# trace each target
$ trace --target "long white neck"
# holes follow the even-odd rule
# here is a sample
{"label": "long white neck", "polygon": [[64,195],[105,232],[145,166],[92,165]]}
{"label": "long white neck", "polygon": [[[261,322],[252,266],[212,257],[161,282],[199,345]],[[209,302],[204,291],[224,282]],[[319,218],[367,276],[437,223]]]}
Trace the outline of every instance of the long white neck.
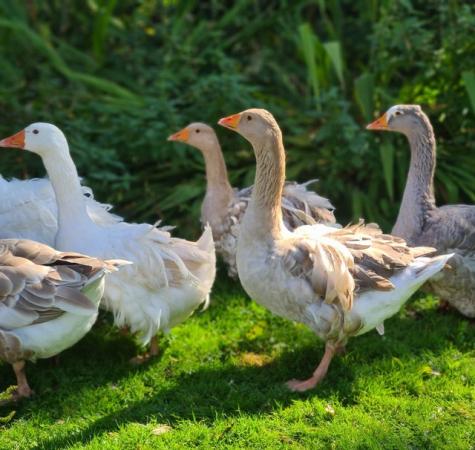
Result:
{"label": "long white neck", "polygon": [[427,117],[423,116],[421,119],[420,125],[407,134],[411,151],[411,156],[410,167],[404,192],[397,220],[393,228],[392,233],[407,240],[409,244],[414,245],[416,237],[422,230],[426,213],[435,207],[435,203],[433,183],[436,161],[436,146],[435,139],[432,127]]}
{"label": "long white neck", "polygon": [[202,208],[202,221],[211,223],[212,229],[214,221],[221,221],[227,213],[228,206],[234,194],[233,190],[229,182],[226,166],[219,142],[215,135],[212,141],[208,142],[206,148],[201,149],[205,160],[206,176],[207,184],[205,197]]}
{"label": "long white neck", "polygon": [[88,215],[85,200],[82,193],[79,177],[73,161],[69,153],[67,143],[56,144],[59,145],[65,145],[66,148],[58,149],[59,151],[54,154],[51,152],[42,158],[55,193],[58,210],[58,232],[56,238],[56,247],[60,250],[75,250],[75,248],[68,248],[71,242],[85,237],[90,229],[96,226]]}
{"label": "long white neck", "polygon": [[243,220],[243,225],[248,233],[255,237],[277,239],[280,237],[282,230],[282,221],[281,200],[283,188],[285,180],[285,152],[282,140],[281,131],[277,128],[271,128],[265,138],[260,144],[261,148],[255,148],[256,160],[256,171],[255,182],[250,202]]}

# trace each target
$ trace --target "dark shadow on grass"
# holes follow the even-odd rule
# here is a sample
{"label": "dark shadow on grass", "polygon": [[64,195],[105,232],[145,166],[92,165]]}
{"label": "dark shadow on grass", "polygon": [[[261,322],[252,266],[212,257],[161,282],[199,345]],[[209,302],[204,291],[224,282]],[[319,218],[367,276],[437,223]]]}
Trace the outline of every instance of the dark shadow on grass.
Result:
{"label": "dark shadow on grass", "polygon": [[[16,403],[0,404],[0,417],[4,416],[15,410],[15,420],[20,419],[31,412],[44,406],[48,399],[52,395],[61,397],[72,390],[77,390],[99,386],[109,383],[114,383],[127,376],[132,372],[146,368],[147,364],[134,366],[129,363],[130,358],[146,350],[135,344],[133,336],[122,335],[113,325],[112,314],[101,311],[98,319],[91,332],[71,348],[61,353],[58,359],[52,358],[39,360],[35,363],[27,362],[26,371],[29,382],[35,394],[31,399],[26,399]],[[231,294],[244,295],[241,287],[232,281],[226,280],[217,284],[214,302],[215,307],[201,312],[197,311],[194,315],[205,314],[211,315],[212,320],[217,320],[227,308],[225,297]],[[0,363],[0,392],[4,391],[10,386],[17,384],[11,365]],[[168,338],[160,338],[160,355],[168,348]],[[107,367],[107,370],[96,371],[98,366]],[[71,386],[74,382],[78,389]]]}
{"label": "dark shadow on grass", "polygon": [[[183,375],[175,385],[158,390],[153,397],[136,402],[121,410],[113,413],[98,420],[76,435],[49,440],[38,445],[38,449],[52,449],[61,448],[79,443],[86,444],[94,438],[103,434],[116,431],[123,425],[129,422],[147,423],[152,416],[159,422],[175,425],[184,420],[196,420],[211,424],[218,417],[238,416],[243,413],[259,415],[271,412],[276,409],[290,405],[293,400],[313,396],[327,397],[338,391],[340,396],[348,395],[352,380],[352,370],[339,368],[339,375],[346,380],[335,387],[330,377],[322,383],[317,390],[302,394],[292,393],[286,388],[284,382],[289,376],[289,370],[295,363],[295,356],[289,353],[262,367],[245,367],[230,365],[224,368],[198,370],[194,373]],[[316,352],[309,348],[308,353],[313,353],[312,359]],[[335,369],[342,363],[335,361]],[[308,352],[304,348],[301,354],[305,355]]]}
{"label": "dark shadow on grass", "polygon": [[[92,331],[74,346],[60,354],[58,359],[53,358],[39,360],[35,363],[27,362],[26,371],[30,385],[36,394],[30,399],[23,400],[18,403],[8,404],[0,407],[0,415],[15,408],[17,412],[15,419],[20,418],[29,412],[42,407],[52,395],[61,397],[66,393],[86,388],[94,387],[117,381],[126,376],[133,370],[142,370],[142,366],[132,366],[129,362],[130,358],[142,351],[135,343],[132,336],[122,336],[117,329],[113,329],[111,318],[108,314],[102,312]],[[12,367],[8,364],[2,364],[0,367],[1,391],[16,382]],[[107,367],[107,370],[97,371],[97,366]]]}
{"label": "dark shadow on grass", "polygon": [[[345,406],[358,402],[359,393],[354,380],[360,366],[370,367],[384,359],[395,357],[404,360],[419,358],[422,352],[427,351],[437,354],[450,346],[466,352],[472,348],[475,331],[474,323],[462,318],[456,313],[442,313],[431,309],[411,314],[409,309],[409,313],[393,318],[386,323],[386,336],[380,337],[374,331],[349,341],[347,353],[334,359],[326,379],[313,391],[303,394],[290,393],[283,384],[288,378],[309,376],[323,353],[323,344],[316,341],[292,346],[279,357],[263,367],[239,366],[231,363],[231,352],[222,362],[222,367],[200,369],[190,374],[184,374],[170,385],[158,388],[152,396],[131,404],[96,421],[74,436],[59,437],[41,442],[37,447],[46,449],[59,448],[79,443],[86,444],[95,437],[115,431],[128,422],[148,423],[152,417],[158,421],[174,425],[184,420],[197,420],[212,424],[216,417],[239,415],[243,413],[253,415],[265,414],[289,405],[296,399],[316,396],[323,399],[337,397]],[[124,376],[131,370],[123,356],[124,350],[120,341],[114,340],[104,344],[97,335],[93,341],[84,340],[82,352],[92,350],[91,359],[102,358],[101,365],[106,364],[112,370],[89,381],[89,385],[100,386],[105,382]],[[261,352],[269,342],[267,336],[267,342],[251,341],[244,339],[237,343],[237,353],[254,351]],[[289,327],[287,339],[297,342],[299,330]],[[41,404],[33,402],[29,410],[41,408]],[[179,367],[180,361],[176,361],[175,367]],[[87,377],[87,368],[82,374]]]}
{"label": "dark shadow on grass", "polygon": [[[316,396],[322,398],[337,397],[343,405],[357,404],[359,393],[354,387],[355,369],[359,365],[369,366],[380,359],[395,357],[402,359],[418,357],[425,350],[437,353],[451,345],[468,350],[475,335],[474,327],[455,313],[441,314],[435,310],[428,310],[422,315],[418,314],[392,318],[386,325],[386,336],[380,337],[374,331],[350,341],[345,355],[335,357],[326,379],[315,390],[301,394],[289,392],[283,383],[291,377],[304,378],[311,374],[323,353],[323,344],[315,340],[315,345],[308,344],[287,352],[264,367],[241,367],[225,363],[225,368],[199,370],[191,374],[182,376],[174,386],[162,389],[151,398],[145,399],[96,421],[76,436],[51,440],[43,443],[37,448],[52,449],[80,443],[85,444],[96,436],[117,430],[127,422],[147,423],[152,416],[159,422],[175,424],[183,420],[194,420],[212,423],[217,416],[235,416],[243,413],[256,415],[269,413],[276,409],[290,405],[293,400]],[[242,340],[239,350],[250,351],[262,349],[262,344],[258,340],[251,342]],[[471,330],[461,333],[467,323]]]}

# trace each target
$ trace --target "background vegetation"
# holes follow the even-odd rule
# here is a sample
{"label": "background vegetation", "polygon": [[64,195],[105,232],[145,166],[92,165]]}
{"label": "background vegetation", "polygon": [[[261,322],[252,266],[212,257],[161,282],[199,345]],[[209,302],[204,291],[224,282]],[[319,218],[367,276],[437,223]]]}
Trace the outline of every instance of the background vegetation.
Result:
{"label": "background vegetation", "polygon": [[[474,3],[452,0],[374,0],[210,1],[50,0],[46,2],[0,0],[0,135],[6,136],[35,120],[54,122],[66,132],[79,170],[100,200],[113,203],[127,219],[154,221],[159,215],[168,224],[180,224],[179,235],[198,235],[197,217],[204,188],[203,160],[194,149],[166,142],[167,135],[196,119],[214,124],[219,117],[256,105],[272,110],[284,129],[288,151],[288,177],[294,179],[320,178],[318,190],[333,200],[341,222],[362,216],[389,229],[395,217],[406,175],[409,153],[403,137],[369,133],[363,127],[378,113],[395,103],[421,103],[433,122],[438,137],[439,155],[436,186],[439,202],[475,202],[475,14]],[[249,145],[237,135],[218,129],[234,186],[244,186],[253,181],[254,160]],[[0,172],[5,176],[42,176],[44,171],[35,155],[1,151]]]}
{"label": "background vegetation", "polygon": [[[162,216],[167,224],[179,224],[178,236],[197,236],[199,207],[205,186],[202,156],[191,148],[166,142],[166,136],[196,119],[214,124],[219,117],[257,105],[272,110],[284,129],[288,151],[288,178],[303,180],[320,177],[318,189],[336,204],[340,222],[363,216],[389,229],[395,218],[406,175],[409,153],[403,137],[366,132],[363,126],[394,103],[421,103],[435,125],[439,147],[436,185],[439,202],[475,202],[475,5],[455,0],[273,0],[200,1],[62,0],[36,1],[0,0],[0,136],[7,136],[33,121],[52,121],[66,132],[78,169],[101,201],[113,203],[127,219],[153,221]],[[440,313],[432,297],[420,297],[387,323],[383,339],[374,331],[349,343],[347,353],[335,359],[327,378],[317,390],[303,395],[289,392],[281,383],[288,378],[308,376],[324,349],[307,328],[279,319],[249,300],[237,284],[221,279],[214,288],[210,310],[196,314],[162,341],[162,357],[135,369],[127,362],[138,350],[130,339],[112,329],[109,316],[102,314],[96,327],[77,345],[62,354],[59,367],[47,359],[27,366],[30,382],[38,395],[16,406],[0,406],[0,448],[258,448],[437,448],[472,449],[475,441],[475,404],[474,323],[452,312]],[[253,181],[254,161],[250,146],[236,134],[218,129],[234,186],[245,186]],[[39,158],[31,154],[1,149],[0,171],[4,176],[31,177],[45,174]],[[15,381],[10,366],[0,364],[2,388]]]}

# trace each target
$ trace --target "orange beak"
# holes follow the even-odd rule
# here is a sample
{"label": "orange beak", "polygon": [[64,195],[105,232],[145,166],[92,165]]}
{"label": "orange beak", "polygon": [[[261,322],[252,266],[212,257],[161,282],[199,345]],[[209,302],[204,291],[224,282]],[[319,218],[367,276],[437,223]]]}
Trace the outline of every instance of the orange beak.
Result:
{"label": "orange beak", "polygon": [[166,139],[169,141],[174,141],[187,142],[189,138],[190,132],[188,128],[183,128],[183,129],[171,135]]}
{"label": "orange beak", "polygon": [[240,112],[239,114],[235,114],[224,118],[221,118],[218,122],[218,124],[227,128],[234,130],[236,130],[240,121],[241,117],[241,116]]}
{"label": "orange beak", "polygon": [[0,141],[0,147],[16,148],[23,149],[24,149],[25,145],[25,131],[23,130],[15,134]]}
{"label": "orange beak", "polygon": [[376,120],[368,125],[367,125],[366,129],[371,130],[386,130],[388,127],[388,125],[386,113],[384,113],[381,117]]}

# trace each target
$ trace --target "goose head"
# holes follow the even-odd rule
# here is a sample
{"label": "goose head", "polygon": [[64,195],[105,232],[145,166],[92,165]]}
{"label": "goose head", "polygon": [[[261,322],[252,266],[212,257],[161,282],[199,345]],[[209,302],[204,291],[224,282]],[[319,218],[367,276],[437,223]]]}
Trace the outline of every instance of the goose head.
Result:
{"label": "goose head", "polygon": [[214,129],[207,124],[196,122],[197,123],[192,123],[179,131],[169,136],[167,140],[169,141],[182,142],[198,149],[205,153],[217,143],[217,138]]}
{"label": "goose head", "polygon": [[234,131],[240,134],[253,145],[256,154],[268,150],[268,146],[265,145],[269,138],[276,137],[281,139],[281,134],[280,129],[273,115],[267,110],[254,108],[246,110],[240,113],[223,118],[218,121],[219,125]]}
{"label": "goose head", "polygon": [[424,123],[424,113],[419,105],[395,105],[390,108],[380,117],[365,127],[369,130],[376,130],[393,131],[402,133],[408,135],[412,133],[414,129],[420,128]]}
{"label": "goose head", "polygon": [[43,157],[51,155],[56,155],[60,152],[68,152],[68,148],[66,138],[60,129],[54,125],[47,123],[33,123],[17,133],[0,141],[0,147],[18,148],[30,151]]}

